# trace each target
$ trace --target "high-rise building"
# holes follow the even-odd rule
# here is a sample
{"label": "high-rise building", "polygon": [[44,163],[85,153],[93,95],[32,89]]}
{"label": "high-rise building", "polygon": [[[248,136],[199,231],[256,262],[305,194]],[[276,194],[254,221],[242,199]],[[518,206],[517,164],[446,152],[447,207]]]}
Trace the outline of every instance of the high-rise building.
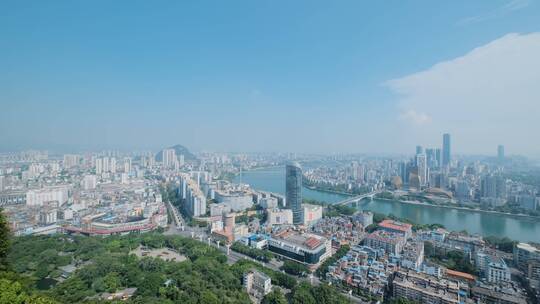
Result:
{"label": "high-rise building", "polygon": [[492,207],[499,206],[503,205],[506,201],[507,192],[506,191],[506,180],[502,176],[494,175],[486,175],[481,178],[481,196],[480,198],[483,205]]}
{"label": "high-rise building", "polygon": [[426,155],[422,153],[423,154],[417,154],[416,157],[416,162],[420,184],[420,186],[424,186],[426,185],[428,181],[428,176],[427,161]]}
{"label": "high-rise building", "polygon": [[162,152],[162,156],[163,166],[169,168],[173,166],[176,159],[176,154],[174,149],[164,149]]}
{"label": "high-rise building", "polygon": [[180,154],[178,157],[179,166],[182,167],[185,163],[185,159],[184,154]]}
{"label": "high-rise building", "polygon": [[64,159],[63,164],[64,168],[70,168],[78,165],[80,160],[80,155],[66,154],[65,156],[64,154]]}
{"label": "high-rise building", "polygon": [[96,174],[101,174],[103,171],[103,159],[99,158],[95,159],[95,168]]}
{"label": "high-rise building", "polygon": [[456,185],[456,198],[461,201],[468,201],[471,197],[471,192],[470,187],[467,181],[463,180],[459,180]]}
{"label": "high-rise building", "polygon": [[444,134],[443,135],[443,139],[442,158],[442,166],[445,167],[450,165],[451,157],[451,143],[450,134],[446,133]]}
{"label": "high-rise building", "polygon": [[124,173],[128,173],[129,174],[131,172],[132,168],[132,162],[131,158],[127,157],[125,158],[124,159]]}
{"label": "high-rise building", "polygon": [[433,149],[425,149],[427,161],[428,168],[432,168],[437,167],[436,163],[435,150]]}
{"label": "high-rise building", "polygon": [[417,156],[418,154],[422,154],[423,152],[423,147],[419,145],[417,146],[416,147],[416,152]]}
{"label": "high-rise building", "polygon": [[4,190],[5,186],[5,177],[2,175],[0,175],[0,192],[2,192]]}
{"label": "high-rise building", "polygon": [[129,175],[126,173],[122,173],[121,176],[121,184],[129,184]]}
{"label": "high-rise building", "polygon": [[399,174],[404,184],[408,184],[409,178],[409,167],[407,162],[404,161],[400,163],[399,168]]}
{"label": "high-rise building", "polygon": [[499,162],[503,162],[505,158],[505,154],[504,147],[503,145],[498,145],[497,153],[497,157]]}
{"label": "high-rise building", "polygon": [[436,167],[440,167],[442,165],[441,150],[440,148],[436,148],[435,151],[435,157],[436,163]]}
{"label": "high-rise building", "polygon": [[292,210],[293,214],[293,224],[303,224],[302,195],[302,170],[300,164],[296,162],[292,162],[286,165],[286,203],[288,208]]}
{"label": "high-rise building", "polygon": [[110,172],[110,168],[109,157],[103,157],[102,160],[103,172]]}
{"label": "high-rise building", "polygon": [[84,190],[91,190],[96,188],[97,182],[97,177],[94,175],[87,175],[83,178],[82,185]]}
{"label": "high-rise building", "polygon": [[112,157],[111,159],[110,157],[110,172],[114,174],[116,173],[116,158]]}

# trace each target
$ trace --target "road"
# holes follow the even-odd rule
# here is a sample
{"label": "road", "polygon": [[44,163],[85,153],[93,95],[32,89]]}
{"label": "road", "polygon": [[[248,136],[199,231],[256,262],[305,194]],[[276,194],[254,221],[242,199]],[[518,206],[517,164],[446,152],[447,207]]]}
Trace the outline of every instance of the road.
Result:
{"label": "road", "polygon": [[356,202],[368,197],[372,198],[377,194],[382,192],[382,190],[377,190],[369,193],[367,193],[360,195],[348,198],[344,200],[333,204],[334,205],[346,205],[351,203]]}
{"label": "road", "polygon": [[[197,239],[202,242],[211,245],[218,246],[218,244],[210,239],[205,229],[198,227],[192,227],[188,226],[180,213],[169,201],[165,204],[173,216],[173,221],[169,227],[164,233],[166,235],[180,235],[185,237]],[[231,265],[242,259],[250,260],[274,271],[283,272],[278,266],[272,263],[265,263],[254,259],[250,257],[229,249],[225,246],[219,244],[219,248],[227,257],[227,263]],[[310,275],[309,277],[301,277],[293,276],[299,281],[303,281],[315,286],[322,284],[322,283],[318,277]],[[340,292],[353,303],[362,304],[369,304],[361,299],[345,292]]]}

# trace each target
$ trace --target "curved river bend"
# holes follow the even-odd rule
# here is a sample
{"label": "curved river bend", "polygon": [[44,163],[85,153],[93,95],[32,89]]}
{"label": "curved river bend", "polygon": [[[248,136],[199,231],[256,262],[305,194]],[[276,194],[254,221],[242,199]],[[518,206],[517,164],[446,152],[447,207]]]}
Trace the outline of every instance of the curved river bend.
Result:
{"label": "curved river bend", "polygon": [[[414,222],[423,224],[440,223],[450,230],[460,231],[465,229],[469,232],[488,236],[492,235],[501,237],[506,236],[514,240],[540,242],[540,221],[536,219],[521,218],[504,215],[478,212],[437,207],[406,204],[395,201],[391,201],[374,199],[370,201],[365,201],[357,206],[360,209],[387,214],[393,214],[399,217],[408,219]],[[281,167],[243,172],[242,177],[237,176],[234,181],[250,184],[255,189],[285,194],[285,170]],[[309,189],[304,187],[302,192],[304,198],[334,203],[342,200],[348,196],[339,194],[323,192]]]}

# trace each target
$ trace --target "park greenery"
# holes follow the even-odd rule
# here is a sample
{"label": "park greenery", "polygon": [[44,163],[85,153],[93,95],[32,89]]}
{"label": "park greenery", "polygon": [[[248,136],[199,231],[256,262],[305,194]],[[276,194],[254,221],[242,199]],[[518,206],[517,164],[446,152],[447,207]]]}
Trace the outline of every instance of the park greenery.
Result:
{"label": "park greenery", "polygon": [[281,289],[274,289],[274,290],[265,296],[262,301],[261,304],[288,304],[287,300],[283,294],[280,290]]}
{"label": "park greenery", "polygon": [[477,275],[475,267],[471,264],[470,260],[467,255],[460,251],[454,250],[446,252],[442,249],[436,247],[430,242],[425,242],[424,246],[425,255],[428,260],[452,270],[468,273],[473,275]]}
{"label": "park greenery", "polygon": [[312,199],[303,199],[303,203],[306,204],[317,205],[322,206],[324,207],[323,216],[326,217],[335,217],[343,215],[348,216],[353,215],[357,210],[353,207],[345,205],[330,204],[326,202],[314,200]]}
{"label": "park greenery", "polygon": [[53,304],[57,302],[51,298],[33,290],[30,286],[33,282],[28,278],[21,275],[11,270],[10,260],[9,256],[11,247],[12,237],[8,226],[6,218],[0,207],[0,303],[21,304]]}
{"label": "park greenery", "polygon": [[392,214],[387,215],[380,213],[375,212],[373,215],[373,224],[367,226],[365,230],[368,232],[372,232],[376,230],[378,226],[377,225],[384,220],[389,219],[400,222],[407,223],[412,225],[412,231],[426,230],[430,230],[440,228],[444,228],[444,226],[440,224],[419,224],[405,218],[401,218],[396,216]]}
{"label": "park greenery", "polygon": [[243,244],[239,242],[234,242],[231,246],[231,250],[235,251],[250,257],[257,260],[267,263],[268,262],[273,258],[273,254],[272,253],[268,251],[250,247]]}
{"label": "park greenery", "polygon": [[515,246],[518,242],[510,239],[506,237],[488,236],[489,237],[484,237],[484,240],[487,244],[488,245],[497,249],[508,253],[512,253]]}
{"label": "park greenery", "polygon": [[348,299],[340,293],[336,289],[325,284],[322,284],[316,287],[311,286],[307,283],[304,282],[299,284],[292,290],[290,304],[341,304],[350,303]]}
{"label": "park greenery", "polygon": [[395,199],[395,198],[392,192],[388,191],[382,191],[384,192],[377,193],[375,196],[375,198],[384,199],[391,199],[389,200]]}
{"label": "park greenery", "polygon": [[[36,282],[43,278],[60,279],[59,268],[69,262],[79,268],[66,279],[42,293],[62,303],[73,303],[96,300],[99,294],[105,292],[113,292],[130,287],[138,288],[136,294],[130,301],[136,303],[251,303],[241,287],[241,274],[235,273],[226,263],[226,256],[215,248],[193,240],[177,236],[166,236],[155,232],[142,235],[112,236],[106,238],[71,236],[60,235],[56,236],[23,237],[15,239],[8,260],[16,274],[30,278],[32,282],[29,287],[36,288]],[[129,252],[140,245],[152,248],[171,248],[189,258],[183,262],[167,262],[158,258],[143,257],[139,258]]]}
{"label": "park greenery", "polygon": [[370,187],[366,186],[360,186],[345,184],[335,184],[327,182],[319,181],[313,181],[307,178],[303,178],[302,181],[304,186],[308,188],[315,189],[319,191],[324,191],[328,192],[341,193],[352,195],[359,195],[367,193],[371,191]]}
{"label": "park greenery", "polygon": [[297,276],[305,277],[310,271],[308,267],[306,265],[290,260],[285,260],[283,264],[280,268],[282,270],[289,274]]}

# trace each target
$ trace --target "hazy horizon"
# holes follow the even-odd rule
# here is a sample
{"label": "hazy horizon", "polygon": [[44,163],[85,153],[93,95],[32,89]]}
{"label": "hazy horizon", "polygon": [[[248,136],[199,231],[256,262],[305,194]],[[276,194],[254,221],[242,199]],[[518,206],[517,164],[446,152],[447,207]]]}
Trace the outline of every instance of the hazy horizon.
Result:
{"label": "hazy horizon", "polygon": [[540,21],[540,3],[526,0],[500,0],[453,3],[431,3],[424,1],[395,2],[390,6],[377,2],[265,2],[241,1],[226,3],[201,1],[196,3],[166,2],[157,3],[127,1],[80,3],[65,1],[23,3],[5,0],[0,7],[0,151],[43,149],[58,151],[107,150],[156,150],[179,143],[193,150],[262,152],[412,154],[416,145],[441,147],[443,132],[452,135],[452,154],[495,155],[498,144],[504,144],[507,154],[540,158],[535,131],[540,130]]}

